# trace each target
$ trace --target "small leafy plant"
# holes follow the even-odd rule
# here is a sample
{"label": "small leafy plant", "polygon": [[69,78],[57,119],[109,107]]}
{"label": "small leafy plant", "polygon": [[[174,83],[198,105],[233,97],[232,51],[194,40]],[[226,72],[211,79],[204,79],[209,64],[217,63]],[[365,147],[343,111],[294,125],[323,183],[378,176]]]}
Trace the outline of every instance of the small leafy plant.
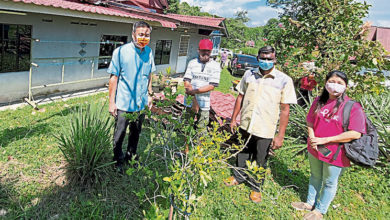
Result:
{"label": "small leafy plant", "polygon": [[[155,104],[158,109],[157,114],[152,114],[149,110],[145,110],[139,114],[145,114],[149,120],[144,126],[144,132],[148,132],[150,139],[150,146],[147,148],[145,157],[140,157],[143,166],[127,170],[128,174],[141,179],[145,183],[145,178],[150,179],[154,184],[154,189],[149,186],[139,191],[134,192],[139,198],[150,202],[152,209],[145,213],[145,216],[156,218],[167,218],[172,219],[176,214],[182,217],[187,218],[195,211],[198,201],[202,199],[203,194],[210,182],[214,181],[213,176],[227,168],[234,169],[238,169],[229,163],[229,160],[235,157],[246,145],[240,141],[238,145],[225,145],[231,136],[230,132],[223,131],[217,123],[213,122],[207,133],[204,128],[194,129],[194,120],[190,113],[182,105],[182,111],[176,111],[175,108],[180,108],[175,100],[177,95],[172,93],[168,86],[164,92],[166,95],[166,99]],[[264,170],[254,163],[250,163],[248,169],[238,168],[245,172],[255,180],[260,179],[265,175]],[[134,114],[128,116],[129,120],[134,120],[138,117]],[[167,213],[168,208],[171,212]]]}

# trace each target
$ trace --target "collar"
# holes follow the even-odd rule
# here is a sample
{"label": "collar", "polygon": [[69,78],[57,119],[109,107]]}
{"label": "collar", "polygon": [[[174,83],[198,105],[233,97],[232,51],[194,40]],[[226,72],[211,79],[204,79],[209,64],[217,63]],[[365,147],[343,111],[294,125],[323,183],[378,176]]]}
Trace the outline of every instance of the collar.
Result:
{"label": "collar", "polygon": [[146,47],[141,51],[141,49],[135,46],[134,42],[132,42],[134,41],[130,42],[131,49],[132,48],[138,53],[143,53],[144,52]]}
{"label": "collar", "polygon": [[262,74],[259,68],[255,68],[251,71],[254,73],[255,73],[261,77],[267,79],[265,78],[270,78],[275,79],[277,72],[275,71],[277,71],[275,67],[273,67],[273,70],[269,73],[265,75]]}

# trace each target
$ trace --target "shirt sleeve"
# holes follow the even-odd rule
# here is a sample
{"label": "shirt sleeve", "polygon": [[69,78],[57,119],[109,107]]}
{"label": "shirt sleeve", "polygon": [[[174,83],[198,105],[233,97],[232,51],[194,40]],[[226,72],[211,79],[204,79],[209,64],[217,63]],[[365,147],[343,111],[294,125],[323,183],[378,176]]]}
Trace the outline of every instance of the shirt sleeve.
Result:
{"label": "shirt sleeve", "polygon": [[281,99],[281,103],[286,104],[297,104],[297,100],[295,91],[292,79],[290,78],[288,78],[288,80],[286,84],[282,90]]}
{"label": "shirt sleeve", "polygon": [[237,83],[236,90],[242,95],[244,95],[246,92],[248,85],[247,87],[246,79],[248,75],[248,72],[245,72],[244,76],[242,78],[238,84]]}
{"label": "shirt sleeve", "polygon": [[153,53],[151,51],[150,55],[151,63],[152,67],[151,65],[151,73],[155,72],[156,70],[156,66],[155,65]]}
{"label": "shirt sleeve", "polygon": [[119,76],[120,72],[120,65],[119,60],[120,62],[119,55],[119,51],[120,47],[119,47],[115,49],[112,55],[112,58],[108,70],[107,68],[107,73],[112,74],[116,76]]}
{"label": "shirt sleeve", "polygon": [[313,102],[308,113],[307,118],[306,116],[306,121],[311,124],[314,124],[315,118],[315,112],[316,106],[318,102],[319,97],[317,97]]}
{"label": "shirt sleeve", "polygon": [[192,74],[192,61],[190,61],[187,66],[187,68],[183,78],[188,79],[190,81],[191,81],[193,77]]}
{"label": "shirt sleeve", "polygon": [[215,66],[212,71],[213,71],[209,80],[209,83],[219,84],[220,78],[221,69],[219,64],[216,62],[215,61]]}
{"label": "shirt sleeve", "polygon": [[348,125],[348,130],[353,130],[361,133],[364,134],[366,133],[366,117],[364,112],[360,104],[359,103],[355,103],[352,108],[351,110],[349,126]]}

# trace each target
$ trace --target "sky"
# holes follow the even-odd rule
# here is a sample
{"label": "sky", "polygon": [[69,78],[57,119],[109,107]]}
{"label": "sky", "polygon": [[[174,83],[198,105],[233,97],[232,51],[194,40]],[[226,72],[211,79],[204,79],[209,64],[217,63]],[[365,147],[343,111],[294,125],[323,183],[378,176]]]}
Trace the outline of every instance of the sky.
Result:
{"label": "sky", "polygon": [[[239,10],[247,10],[250,21],[246,24],[251,27],[265,25],[270,18],[274,18],[278,17],[278,10],[266,5],[266,0],[179,0],[182,2],[186,2],[193,6],[200,6],[202,11],[224,17],[233,17],[235,13]],[[390,27],[390,0],[366,0],[366,2],[372,6],[370,9],[368,17],[364,20],[372,21],[374,26],[379,26]],[[356,1],[362,2],[365,0],[357,0]]]}

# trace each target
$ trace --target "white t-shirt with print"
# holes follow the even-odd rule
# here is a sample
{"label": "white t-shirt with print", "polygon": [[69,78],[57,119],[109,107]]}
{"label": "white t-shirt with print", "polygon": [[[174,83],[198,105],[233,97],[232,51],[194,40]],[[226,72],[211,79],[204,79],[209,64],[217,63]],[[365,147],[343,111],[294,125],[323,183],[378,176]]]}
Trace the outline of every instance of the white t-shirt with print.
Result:
{"label": "white t-shirt with print", "polygon": [[[195,89],[198,89],[204,86],[211,85],[218,86],[220,79],[220,75],[221,69],[219,63],[211,59],[205,64],[201,63],[197,57],[189,62],[184,76],[184,80],[189,80],[194,90]],[[205,93],[197,94],[195,96],[201,110],[210,110],[210,91]]]}

